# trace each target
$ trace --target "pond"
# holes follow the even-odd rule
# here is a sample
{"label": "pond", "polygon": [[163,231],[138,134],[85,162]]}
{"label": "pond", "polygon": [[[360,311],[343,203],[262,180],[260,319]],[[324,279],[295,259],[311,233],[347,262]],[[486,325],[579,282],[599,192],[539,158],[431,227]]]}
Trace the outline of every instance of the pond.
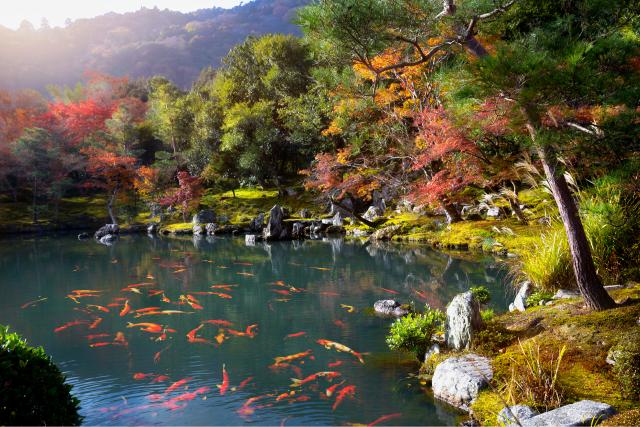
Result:
{"label": "pond", "polygon": [[[391,320],[373,316],[370,308],[375,300],[389,298],[442,308],[454,295],[473,286],[486,285],[492,293],[492,307],[500,312],[506,307],[505,273],[493,259],[450,256],[421,246],[408,247],[391,244],[364,245],[340,240],[288,242],[247,246],[242,238],[176,239],[126,236],[110,247],[69,237],[3,239],[0,251],[0,322],[23,335],[33,345],[42,345],[64,372],[81,402],[85,425],[123,425],[236,425],[249,423],[275,425],[326,425],[367,424],[390,414],[381,425],[454,425],[458,412],[434,400],[411,374],[417,370],[414,356],[388,351],[384,339]],[[318,339],[341,343],[360,355],[317,343]],[[310,378],[301,385],[292,380]],[[289,355],[291,360],[275,358]],[[312,377],[316,372],[331,372]]]}

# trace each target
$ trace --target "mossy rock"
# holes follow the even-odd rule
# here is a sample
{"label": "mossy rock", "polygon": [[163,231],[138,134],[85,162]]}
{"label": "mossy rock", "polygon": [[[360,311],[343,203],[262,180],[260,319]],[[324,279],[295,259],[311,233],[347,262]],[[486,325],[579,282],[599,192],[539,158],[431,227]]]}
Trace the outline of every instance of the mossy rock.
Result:
{"label": "mossy rock", "polygon": [[484,426],[490,426],[497,425],[497,417],[499,413],[506,406],[504,399],[499,394],[492,390],[482,390],[479,394],[470,407],[471,416]]}

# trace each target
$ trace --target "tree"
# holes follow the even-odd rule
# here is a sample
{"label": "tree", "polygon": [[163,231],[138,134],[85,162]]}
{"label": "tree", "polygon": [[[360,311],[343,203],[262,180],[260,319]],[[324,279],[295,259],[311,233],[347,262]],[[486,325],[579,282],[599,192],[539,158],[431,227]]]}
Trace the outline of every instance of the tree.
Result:
{"label": "tree", "polygon": [[179,171],[177,176],[179,187],[176,189],[170,191],[165,197],[160,200],[160,204],[164,206],[180,206],[184,223],[187,221],[187,214],[196,207],[198,206],[202,193],[202,187],[200,178],[192,176],[187,171]]}
{"label": "tree", "polygon": [[171,147],[174,157],[178,155],[178,151],[188,147],[189,137],[193,120],[193,115],[189,104],[189,100],[183,92],[165,78],[155,77],[149,81],[150,91],[149,99],[150,107],[150,118],[154,125],[158,138],[167,143]]}

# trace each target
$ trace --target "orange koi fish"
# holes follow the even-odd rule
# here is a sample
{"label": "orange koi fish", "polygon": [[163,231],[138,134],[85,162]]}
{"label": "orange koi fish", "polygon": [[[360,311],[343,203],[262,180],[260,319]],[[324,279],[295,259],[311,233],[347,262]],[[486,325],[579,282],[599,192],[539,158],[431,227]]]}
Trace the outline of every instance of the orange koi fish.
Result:
{"label": "orange koi fish", "polygon": [[258,327],[258,324],[253,324],[248,326],[247,327],[245,331],[246,335],[247,335],[252,338],[255,337],[256,333],[252,331]]}
{"label": "orange koi fish", "polygon": [[348,347],[342,344],[333,341],[322,339],[315,341],[321,345],[328,349],[332,348],[339,352],[345,352],[351,354],[357,358],[361,363],[365,363],[361,353],[356,352]]}
{"label": "orange koi fish", "polygon": [[131,308],[129,304],[129,300],[126,300],[122,309],[119,314],[120,317],[123,317],[131,311]]}
{"label": "orange koi fish", "polygon": [[369,427],[371,427],[379,424],[383,422],[388,421],[395,418],[401,417],[403,415],[400,413],[392,413],[394,414],[390,414],[382,416],[367,425]]}
{"label": "orange koi fish", "polygon": [[99,290],[72,290],[71,292],[74,294],[98,294],[103,292],[105,291]]}
{"label": "orange koi fish", "polygon": [[267,397],[273,397],[273,394],[267,394],[265,395],[257,396],[247,399],[240,409],[236,411],[242,418],[246,420],[251,415],[255,413],[256,407],[252,406],[254,402],[263,399]]}
{"label": "orange koi fish", "polygon": [[46,297],[45,297],[32,301],[28,302],[19,307],[22,309],[25,309],[36,304],[40,302],[45,301],[49,298]]}
{"label": "orange koi fish", "polygon": [[306,332],[298,332],[296,333],[292,333],[285,336],[284,339],[287,339],[299,337],[303,336],[307,334]]}
{"label": "orange koi fish", "polygon": [[288,391],[290,392],[285,392],[277,396],[275,400],[277,402],[284,399],[289,397],[296,393],[294,392],[296,391]]}
{"label": "orange koi fish", "polygon": [[54,332],[57,333],[66,329],[70,327],[88,324],[88,321],[78,320],[74,321],[72,321],[65,324],[54,329]]}
{"label": "orange koi fish", "polygon": [[277,289],[275,290],[270,290],[273,292],[278,294],[287,296],[290,295],[290,292],[286,290],[281,290]]}
{"label": "orange koi fish", "polygon": [[151,296],[156,296],[162,294],[164,291],[157,289],[149,289],[147,295],[153,297]]}
{"label": "orange koi fish", "polygon": [[166,303],[171,303],[171,300],[167,297],[166,296],[164,292],[162,294],[162,298],[161,300]]}
{"label": "orange koi fish", "polygon": [[352,306],[344,304],[340,304],[341,307],[346,309],[347,311],[347,312],[351,313],[355,311],[355,308]]}
{"label": "orange koi fish", "polygon": [[160,333],[163,331],[163,327],[161,325],[154,323],[135,323],[128,322],[127,324],[127,328],[140,327],[140,330],[145,332],[154,333]]}
{"label": "orange koi fish", "polygon": [[110,336],[110,334],[105,333],[101,333],[99,334],[91,334],[86,336],[87,340],[91,341],[92,340],[99,338],[102,338]]}
{"label": "orange koi fish", "polygon": [[108,313],[111,311],[106,307],[98,305],[97,305],[90,304],[86,306],[89,308],[94,308],[100,311]]}
{"label": "orange koi fish", "polygon": [[236,287],[239,285],[235,284],[215,284],[210,286],[211,289],[220,289],[231,290],[230,288]]}
{"label": "orange koi fish", "polygon": [[186,334],[187,338],[189,342],[194,342],[196,338],[196,334],[204,325],[205,324],[200,324],[200,325]]}
{"label": "orange koi fish", "polygon": [[248,266],[252,266],[253,264],[254,263],[246,262],[241,262],[235,261],[237,262],[233,262],[233,264],[238,265]]}
{"label": "orange koi fish", "polygon": [[400,293],[398,292],[397,291],[384,288],[381,288],[382,291],[392,294],[397,295]]}
{"label": "orange koi fish", "polygon": [[329,387],[325,390],[325,394],[327,397],[331,397],[334,393],[336,389],[346,382],[343,380],[342,382],[335,384]]}
{"label": "orange koi fish", "polygon": [[218,344],[222,344],[226,338],[224,331],[222,331],[217,335],[216,334],[215,339]]}
{"label": "orange koi fish", "polygon": [[163,375],[159,375],[151,381],[152,384],[161,382],[165,382],[165,381],[169,380],[169,376]]}
{"label": "orange koi fish", "polygon": [[274,365],[281,365],[279,364],[290,362],[295,360],[304,358],[311,355],[313,351],[309,349],[309,350],[291,355],[275,357],[274,360],[275,361]]}
{"label": "orange koi fish", "polygon": [[114,343],[124,346],[128,346],[128,342],[126,340],[123,332],[117,332],[115,337],[114,339]]}
{"label": "orange koi fish", "polygon": [[317,267],[314,266],[310,267],[310,268],[321,271],[328,271],[332,270],[330,268],[322,267]]}
{"label": "orange koi fish", "polygon": [[341,328],[345,328],[346,326],[346,324],[342,321],[338,319],[333,322],[337,327]]}
{"label": "orange koi fish", "polygon": [[334,362],[329,362],[327,366],[331,368],[340,366],[345,362],[341,361],[336,361]]}
{"label": "orange koi fish", "polygon": [[250,376],[244,380],[238,385],[237,390],[239,390],[243,388],[249,383],[253,380],[254,377]]}
{"label": "orange koi fish", "polygon": [[73,295],[69,294],[65,297],[71,299],[73,301],[77,304],[80,304],[79,300]]}
{"label": "orange koi fish", "polygon": [[229,387],[229,378],[228,373],[227,373],[225,364],[223,364],[222,371],[223,380],[221,384],[217,386],[219,388],[220,394],[220,395],[224,395],[228,389]]}
{"label": "orange koi fish", "polygon": [[287,286],[285,282],[281,280],[277,280],[279,281],[273,282],[273,285],[286,287]]}
{"label": "orange koi fish", "polygon": [[227,299],[231,299],[232,297],[233,296],[225,293],[216,292],[212,292],[212,295],[215,295],[221,298]]}
{"label": "orange koi fish", "polygon": [[202,323],[211,324],[220,326],[227,327],[233,326],[233,323],[226,320],[223,320],[213,319],[211,320],[206,320],[202,321]]}
{"label": "orange koi fish", "polygon": [[346,386],[339,391],[336,397],[336,399],[332,407],[333,412],[340,404],[341,404],[345,397],[350,396],[349,397],[353,398],[355,394],[356,388],[355,386],[351,385],[347,386]]}
{"label": "orange koi fish", "polygon": [[193,314],[193,312],[189,312],[177,310],[163,310],[159,311],[151,311],[143,313],[139,313],[133,316],[137,318],[150,315],[164,315],[185,314]]}
{"label": "orange koi fish", "polygon": [[159,351],[155,353],[154,358],[154,363],[159,363],[161,355],[164,351],[168,350],[171,346],[171,344],[168,345],[168,346]]}
{"label": "orange koi fish", "polygon": [[210,389],[210,388],[206,386],[199,388],[192,392],[182,394],[169,400],[169,402],[173,402],[188,401],[195,399],[198,395],[206,393],[211,390]]}
{"label": "orange koi fish", "polygon": [[183,386],[188,382],[194,378],[192,377],[189,377],[185,378],[175,382],[168,387],[164,392],[165,395],[169,393],[174,391]]}
{"label": "orange koi fish", "polygon": [[303,385],[316,380],[322,377],[331,380],[341,375],[341,373],[333,371],[325,371],[321,372],[318,372],[307,377],[303,379],[290,378],[293,381],[290,387],[300,387]]}
{"label": "orange koi fish", "polygon": [[91,348],[102,347],[110,345],[112,345],[112,343],[110,342],[96,342],[98,343],[93,343],[89,345]]}
{"label": "orange koi fish", "polygon": [[247,272],[236,272],[237,275],[243,275],[241,276],[251,277],[255,276],[255,274]]}
{"label": "orange koi fish", "polygon": [[136,373],[133,375],[133,379],[136,380],[141,380],[152,377],[156,376],[156,374],[152,373]]}
{"label": "orange koi fish", "polygon": [[98,317],[89,325],[89,329],[93,329],[97,328],[97,327],[103,320],[103,318],[99,317]]}

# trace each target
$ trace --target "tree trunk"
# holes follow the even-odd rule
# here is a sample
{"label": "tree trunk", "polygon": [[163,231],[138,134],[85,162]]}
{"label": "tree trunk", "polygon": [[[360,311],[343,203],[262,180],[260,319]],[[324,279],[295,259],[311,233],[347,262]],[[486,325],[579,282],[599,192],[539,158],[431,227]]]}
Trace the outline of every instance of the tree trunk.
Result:
{"label": "tree trunk", "polygon": [[453,204],[443,200],[441,200],[440,203],[445,212],[446,219],[448,224],[461,221],[461,217],[460,214]]}
{"label": "tree trunk", "polygon": [[351,214],[352,216],[360,222],[370,227],[375,228],[375,223],[372,222],[364,218],[356,213],[351,209],[348,208],[341,203],[336,200],[332,197],[330,197],[331,202],[340,208]]}
{"label": "tree trunk", "polygon": [[115,203],[115,198],[116,200],[118,190],[118,186],[115,187],[109,199],[107,206],[109,216],[112,224],[117,224],[117,219],[115,215],[114,214],[113,207]]}
{"label": "tree trunk", "polygon": [[555,152],[550,146],[537,144],[537,132],[529,113],[525,111],[524,113],[527,120],[527,128],[535,148],[543,165],[544,172],[560,214],[567,236],[572,259],[573,268],[578,288],[588,307],[594,310],[602,310],[611,308],[617,305],[604,288],[598,276],[592,256],[590,246],[579,215],[578,209],[562,171],[558,169],[558,160]]}
{"label": "tree trunk", "polygon": [[33,224],[37,224],[38,222],[37,205],[37,177],[34,177],[33,181],[32,196],[32,220]]}
{"label": "tree trunk", "polygon": [[234,200],[236,197],[236,195],[235,188],[233,188],[231,189]]}
{"label": "tree trunk", "polygon": [[508,197],[508,201],[512,210],[516,216],[519,222],[526,224],[528,222],[521,208],[520,209],[520,204],[518,198],[514,198]]}

